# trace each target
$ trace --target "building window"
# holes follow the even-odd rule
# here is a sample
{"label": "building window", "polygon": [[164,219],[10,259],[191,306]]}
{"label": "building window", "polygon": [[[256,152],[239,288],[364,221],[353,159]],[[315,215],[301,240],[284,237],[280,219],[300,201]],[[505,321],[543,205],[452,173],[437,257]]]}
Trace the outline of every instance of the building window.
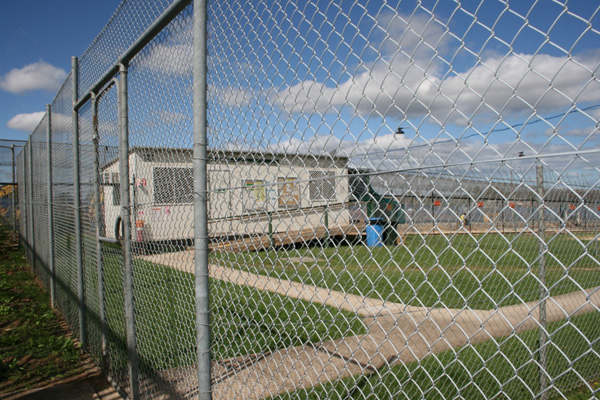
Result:
{"label": "building window", "polygon": [[184,204],[193,203],[193,169],[184,167],[154,167],[153,172],[154,204]]}
{"label": "building window", "polygon": [[335,188],[336,184],[333,171],[310,171],[309,192],[310,201],[321,201],[334,200],[336,196]]}
{"label": "building window", "polygon": [[261,210],[265,208],[266,204],[266,188],[265,181],[261,180],[244,180],[243,183],[244,190],[243,191],[243,203],[244,211]]}
{"label": "building window", "polygon": [[120,206],[120,185],[117,183],[112,185],[112,205],[115,206]]}
{"label": "building window", "polygon": [[278,202],[278,206],[281,208],[296,208],[300,206],[300,195],[299,186],[297,182],[297,178],[278,178],[278,187],[279,191]]}

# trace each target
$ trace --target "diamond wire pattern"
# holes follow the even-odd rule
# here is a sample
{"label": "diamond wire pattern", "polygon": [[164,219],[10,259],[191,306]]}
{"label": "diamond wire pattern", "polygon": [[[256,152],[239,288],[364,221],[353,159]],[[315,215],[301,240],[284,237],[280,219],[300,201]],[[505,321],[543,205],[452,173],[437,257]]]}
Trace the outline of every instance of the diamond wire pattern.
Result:
{"label": "diamond wire pattern", "polygon": [[23,240],[26,247],[25,258],[31,263],[30,253],[29,248],[31,244],[27,242],[31,236],[30,232],[31,216],[28,208],[30,203],[29,196],[29,191],[31,187],[28,183],[30,179],[28,174],[29,170],[29,153],[28,155],[29,142],[27,142],[20,154],[22,157],[22,168],[23,168],[21,176],[25,183],[22,185],[23,189],[23,195],[21,198],[22,206],[19,208],[26,210],[23,214],[24,214],[23,222],[24,226]]}
{"label": "diamond wire pattern", "polygon": [[73,152],[71,80],[69,75],[63,86],[52,103],[52,127],[53,201],[53,217],[55,225],[54,232],[55,253],[56,299],[57,306],[61,310],[74,334],[79,337],[77,289],[77,275],[75,257],[75,238],[73,184]]}
{"label": "diamond wire pattern", "polygon": [[[598,286],[595,224],[598,218],[597,154],[573,158],[565,164],[551,154],[593,148],[592,134],[596,132],[595,103],[579,100],[599,83],[592,76],[598,61],[579,58],[587,40],[598,36],[585,12],[559,3],[516,6],[485,0],[477,8],[450,2],[407,4],[360,2],[338,4],[283,2],[250,4],[233,1],[210,3],[210,138],[217,171],[227,162],[233,178],[237,169],[247,176],[229,180],[231,187],[229,236],[218,234],[218,221],[212,222],[214,241],[222,250],[213,257],[229,269],[228,278],[250,286],[250,278],[237,270],[411,306],[441,314],[446,310],[468,316],[471,309],[493,311],[479,323],[494,317],[509,318],[494,310],[528,301],[537,310],[542,286],[553,296],[584,291]],[[429,343],[428,362],[445,366],[441,370],[408,363],[404,375],[394,368],[377,370],[376,378],[350,390],[393,398],[400,394],[389,385],[415,388],[404,397],[493,396],[501,389],[534,394],[540,349],[513,333],[505,351],[516,345],[526,357],[508,378],[492,376],[493,384],[485,385],[492,370],[471,365],[473,359],[514,363],[500,350],[460,349],[439,356],[434,348],[455,348],[457,329],[471,341],[480,336],[498,337],[489,324],[477,331],[435,318],[414,317],[400,312],[394,325],[407,318],[418,326],[411,336]],[[303,206],[303,200],[317,190],[303,175],[324,157],[333,160],[339,155],[348,157],[354,174],[365,174],[366,193],[349,193],[348,199],[367,203],[360,207],[363,217],[384,218],[384,247],[367,248],[343,241],[328,249],[318,237],[311,215],[318,212],[318,202]],[[370,362],[389,351],[385,346],[396,346],[395,352],[424,357],[393,337],[390,320],[381,315],[367,322],[369,332],[387,331],[389,335],[365,361]],[[557,344],[564,339],[563,332],[588,322],[564,322],[548,328],[531,315],[508,323],[520,330],[542,327]],[[550,393],[561,393],[598,375],[595,369],[585,380],[576,371],[568,378],[550,376]],[[543,155],[545,195],[540,196],[533,155]],[[397,223],[383,208],[400,202],[404,221]],[[582,32],[570,42],[558,33],[569,23]],[[582,79],[576,87],[563,84],[567,69]],[[526,43],[539,43],[538,53],[512,50]],[[245,393],[272,393],[255,380]],[[264,167],[254,153],[268,154],[271,159],[285,158]],[[359,360],[373,334],[349,354]],[[297,244],[265,251],[278,238]],[[575,120],[587,129],[579,136],[568,129]],[[234,255],[226,252],[233,238],[242,251]],[[221,341],[231,340],[216,331],[214,355]],[[537,272],[544,259],[547,271],[545,283]],[[590,332],[580,335],[583,344],[593,346]],[[552,133],[536,137],[535,123]],[[341,225],[348,222],[339,214],[327,218]],[[433,324],[440,333],[432,338],[426,327]],[[556,358],[571,363],[568,349]],[[301,370],[315,361],[303,360],[295,364]],[[296,237],[305,227],[314,237]],[[212,297],[232,296],[215,288]],[[299,199],[281,196],[297,189]],[[210,196],[217,196],[221,189],[213,183]],[[323,388],[313,391],[317,398],[325,393]],[[224,214],[213,205],[214,217]],[[459,381],[459,371],[470,380]],[[279,313],[278,320],[284,322],[286,313]],[[405,128],[394,135],[397,125]],[[490,55],[497,50],[503,57]]]}
{"label": "diamond wire pattern", "polygon": [[[15,142],[3,140],[0,140],[0,148],[0,182],[2,185],[9,184],[13,182],[12,173],[12,167],[13,163],[12,158],[12,153],[10,147],[12,143],[18,146],[19,142]],[[19,146],[15,149],[18,150]],[[1,194],[4,196],[4,193]],[[4,218],[4,215],[1,216]]]}
{"label": "diamond wire pattern", "polygon": [[[16,156],[16,161],[17,165],[16,172],[17,183],[18,197],[18,204],[17,206],[19,214],[18,224],[19,234],[19,240],[21,243],[24,242],[26,234],[26,227],[27,213],[22,211],[25,206],[25,156],[23,151],[20,151]],[[21,148],[24,149],[25,145]]]}
{"label": "diamond wire pattern", "polygon": [[192,9],[190,5],[132,60],[129,71],[130,177],[132,192],[131,214],[133,219],[135,310],[138,348],[142,380],[140,390],[143,396],[149,398],[162,398],[174,390],[180,393],[186,393],[198,387],[197,376],[194,372],[197,359],[195,322],[193,253],[189,251],[193,243],[194,218],[193,211],[192,126],[192,45],[190,33],[192,26]]}
{"label": "diamond wire pattern", "polygon": [[102,343],[101,339],[102,329],[102,323],[100,317],[100,301],[98,289],[97,255],[94,200],[95,186],[95,172],[93,160],[94,155],[93,148],[93,132],[91,103],[88,102],[80,108],[78,113],[80,142],[79,150],[81,223],[82,233],[82,257],[84,281],[84,292],[86,308],[86,336],[90,353],[94,359],[98,360],[102,359]]}
{"label": "diamond wire pattern", "polygon": [[[125,314],[124,306],[125,302],[123,285],[124,281],[124,267],[123,250],[119,244],[107,243],[102,243],[101,247],[102,255],[104,295],[104,304],[98,304],[105,307],[107,347],[106,364],[111,378],[124,390],[128,390],[129,386],[128,357],[127,348]],[[117,164],[119,139],[118,99],[116,87],[114,85],[105,91],[98,100],[98,134],[99,160],[101,176],[100,207],[103,213],[104,222],[101,233],[104,237],[115,238],[115,229],[116,219],[119,214],[118,207],[118,196],[116,205],[114,191],[118,193],[120,180],[118,174],[118,168],[110,167]]]}
{"label": "diamond wire pattern", "polygon": [[[484,0],[476,5],[451,2],[241,2],[233,0],[209,3],[209,211],[213,380],[213,398],[288,396],[294,398],[452,398],[566,396],[570,390],[583,387],[590,394],[599,375],[597,322],[599,181],[597,142],[598,108],[597,6],[545,0],[521,4]],[[130,177],[118,177],[116,93],[112,87],[100,100],[101,161],[104,235],[114,237],[119,203],[118,184],[131,187],[135,301],[142,397],[196,396],[193,277],[191,184],[192,107],[191,100],[191,12],[189,6],[130,63]],[[53,103],[54,187],[58,289],[57,300],[73,329],[78,329],[73,245],[72,158],[70,124],[70,83],[69,79]],[[124,2],[101,34],[80,59],[82,94],[168,5],[164,2]],[[103,244],[109,372],[121,387],[127,387],[122,258],[120,246]],[[97,310],[93,213],[86,208],[91,196],[90,107],[81,109],[82,212],[86,289],[90,312],[90,336],[97,343],[99,332],[92,311]],[[20,155],[19,181],[34,187],[34,204],[46,204],[40,173],[27,183],[26,153]],[[22,219],[23,227],[46,223],[41,207]],[[44,148],[42,127],[30,139],[36,154]],[[43,233],[35,229],[42,259],[47,258]],[[34,156],[34,170],[43,169],[43,157]],[[538,316],[545,305],[549,313],[547,322]]]}
{"label": "diamond wire pattern", "polygon": [[[2,185],[0,188],[0,223],[4,224],[11,232],[11,238],[13,234],[13,217],[16,217],[16,228],[19,228],[18,200],[19,189],[17,185],[18,180],[16,175],[13,173],[13,169],[16,173],[16,166],[17,162],[16,157],[24,143],[20,140],[16,141],[3,139],[0,139],[0,185]],[[12,200],[14,192],[15,198],[15,205],[14,210]],[[13,152],[10,147],[14,145],[14,151],[15,159],[13,159]]]}
{"label": "diamond wire pattern", "polygon": [[[48,217],[47,181],[46,177],[39,174],[34,173],[31,187],[33,187],[33,219],[35,222],[34,228],[35,244],[35,249],[37,261],[37,272],[45,286],[49,289],[48,250]],[[32,162],[34,171],[42,171],[47,170],[46,126],[46,119],[44,117],[31,136],[32,154],[33,158]]]}
{"label": "diamond wire pattern", "polygon": [[86,93],[104,74],[151,24],[173,1],[169,0],[149,0],[144,2],[136,1],[124,1],[117,9],[107,24],[82,55],[79,60],[80,70],[80,95]]}

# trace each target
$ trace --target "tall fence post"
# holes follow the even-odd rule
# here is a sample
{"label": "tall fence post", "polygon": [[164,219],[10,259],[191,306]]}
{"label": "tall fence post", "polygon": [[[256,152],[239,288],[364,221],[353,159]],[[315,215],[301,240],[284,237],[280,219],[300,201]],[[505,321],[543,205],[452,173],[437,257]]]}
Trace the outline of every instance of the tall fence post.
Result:
{"label": "tall fence post", "polygon": [[102,356],[101,363],[101,367],[104,371],[107,366],[107,329],[105,309],[104,284],[102,244],[99,237],[103,236],[102,228],[101,201],[101,185],[99,151],[98,115],[97,106],[97,98],[95,94],[92,94],[91,101],[92,123],[93,134],[92,138],[93,146],[94,189],[94,208],[96,239],[96,257],[98,288],[99,316],[101,327],[101,352]]}
{"label": "tall fence post", "polygon": [[324,225],[325,229],[324,236],[324,247],[329,247],[330,243],[330,239],[329,218],[329,204],[328,202],[325,206],[324,211]]}
{"label": "tall fence post", "polygon": [[74,208],[75,252],[77,271],[77,288],[79,311],[79,331],[81,344],[84,351],[87,347],[87,343],[85,321],[85,303],[84,280],[82,249],[81,213],[80,196],[80,173],[79,150],[79,138],[78,111],[75,107],[78,100],[78,57],[72,57],[72,70],[71,74],[72,82],[72,100],[73,108],[72,112],[73,148],[73,156]]}
{"label": "tall fence post", "polygon": [[28,235],[28,245],[29,249],[30,259],[32,270],[34,274],[37,272],[36,258],[36,254],[34,221],[33,212],[34,214],[33,197],[33,159],[32,142],[30,138],[27,144],[28,148],[28,178],[27,176],[29,190],[28,191],[28,200],[29,204],[28,211],[28,226],[29,230]]}
{"label": "tall fence post", "polygon": [[12,225],[15,244],[18,240],[18,236],[16,220],[16,193],[17,188],[16,175],[16,169],[15,148],[14,143],[11,144],[12,166],[12,177],[13,189],[11,194],[12,218]]}
{"label": "tall fence post", "polygon": [[268,244],[269,249],[272,249],[274,245],[273,228],[272,212],[271,211],[267,211],[268,227],[268,232],[269,246]]}
{"label": "tall fence post", "polygon": [[27,143],[25,143],[22,148],[20,166],[22,173],[21,183],[22,191],[21,189],[22,195],[19,199],[20,215],[22,230],[22,232],[20,228],[20,240],[25,246],[25,253],[26,259],[28,256],[29,247],[28,232],[28,227],[29,223],[27,215],[28,213],[28,196],[27,171],[27,166],[26,159],[28,158],[27,153]]}
{"label": "tall fence post", "polygon": [[207,31],[207,0],[194,0],[193,7],[193,111],[194,133],[193,142],[194,154],[193,158],[194,176],[194,236],[195,258],[195,289],[198,373],[198,400],[211,400],[210,324],[208,260],[207,159]]}
{"label": "tall fence post", "polygon": [[123,226],[123,238],[124,280],[125,313],[128,356],[128,363],[130,382],[130,395],[132,400],[139,400],[139,370],[137,348],[135,316],[133,285],[133,264],[131,246],[131,223],[129,175],[128,108],[128,96],[127,67],[120,63],[119,68],[118,90],[119,126],[119,165],[121,209],[121,219]]}
{"label": "tall fence post", "polygon": [[52,132],[51,105],[48,103],[46,110],[47,123],[46,128],[47,152],[47,163],[48,173],[47,177],[48,193],[48,238],[49,254],[48,265],[50,273],[50,288],[51,306],[55,308],[55,274],[54,251],[54,229],[53,206],[53,176],[52,153]]}
{"label": "tall fence post", "polygon": [[547,330],[546,301],[548,294],[546,283],[546,274],[545,255],[546,251],[545,226],[545,201],[544,199],[545,195],[543,171],[543,165],[536,165],[536,175],[538,199],[538,225],[537,229],[539,240],[539,259],[538,263],[539,267],[540,296],[539,315],[540,334],[539,337],[539,359],[540,369],[539,373],[540,393],[540,400],[547,400],[548,394],[547,388],[548,384],[547,369],[547,343],[548,337]]}

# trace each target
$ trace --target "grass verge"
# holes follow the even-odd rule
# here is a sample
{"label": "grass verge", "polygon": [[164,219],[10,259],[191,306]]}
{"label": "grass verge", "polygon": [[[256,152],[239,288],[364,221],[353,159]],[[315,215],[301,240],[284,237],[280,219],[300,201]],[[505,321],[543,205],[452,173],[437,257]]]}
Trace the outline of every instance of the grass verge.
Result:
{"label": "grass verge", "polygon": [[[263,252],[213,253],[211,262],[256,273],[344,292],[415,306],[488,309],[535,300],[539,297],[538,263],[539,255],[539,240],[533,235],[464,234],[452,236],[434,235],[430,236],[408,235],[401,245],[372,248],[361,245],[321,248],[317,247]],[[597,261],[600,257],[600,244],[563,234],[547,238],[546,271],[547,284],[553,296],[588,288],[600,286],[599,266]]]}
{"label": "grass verge", "polygon": [[23,250],[14,248],[8,244],[7,232],[0,226],[0,392],[9,392],[37,387],[72,376],[80,372],[81,354],[59,315],[50,307],[49,295],[32,273],[25,259]]}
{"label": "grass verge", "polygon": [[[509,399],[533,399],[539,392],[539,369],[537,364],[539,331],[535,329],[507,338],[501,338],[432,355],[420,361],[384,368],[369,376],[356,376],[314,387],[276,396],[272,400],[309,399],[415,399],[448,399],[452,398],[477,399],[486,398]],[[548,398],[565,398],[574,400],[595,398],[593,392],[597,397],[600,387],[600,342],[600,316],[596,311],[569,320],[552,323],[548,328],[551,333],[551,343],[548,348],[548,372],[552,385]]]}
{"label": "grass verge", "polygon": [[[212,342],[211,355],[216,361],[248,355],[265,353],[273,350],[365,333],[367,328],[356,314],[315,303],[295,299],[246,286],[210,279],[210,292]],[[197,359],[196,348],[194,274],[141,260],[134,260],[134,287],[137,340],[141,371],[149,372],[193,365]],[[115,249],[108,248],[104,258],[104,279],[110,368],[117,373],[126,367],[126,353],[122,258]]]}

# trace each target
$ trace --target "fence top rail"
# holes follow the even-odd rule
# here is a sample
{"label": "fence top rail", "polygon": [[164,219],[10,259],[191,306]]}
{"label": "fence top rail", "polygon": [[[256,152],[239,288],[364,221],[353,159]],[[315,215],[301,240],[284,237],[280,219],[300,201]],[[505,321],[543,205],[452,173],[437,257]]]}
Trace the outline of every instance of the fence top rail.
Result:
{"label": "fence top rail", "polygon": [[192,0],[176,0],[164,11],[132,45],[121,55],[110,69],[108,69],[102,77],[74,104],[73,109],[76,111],[91,99],[92,93],[96,93],[105,85],[113,79],[115,75],[119,70],[119,65],[126,65],[159,33],[173,20],[180,14],[182,10],[188,6]]}

